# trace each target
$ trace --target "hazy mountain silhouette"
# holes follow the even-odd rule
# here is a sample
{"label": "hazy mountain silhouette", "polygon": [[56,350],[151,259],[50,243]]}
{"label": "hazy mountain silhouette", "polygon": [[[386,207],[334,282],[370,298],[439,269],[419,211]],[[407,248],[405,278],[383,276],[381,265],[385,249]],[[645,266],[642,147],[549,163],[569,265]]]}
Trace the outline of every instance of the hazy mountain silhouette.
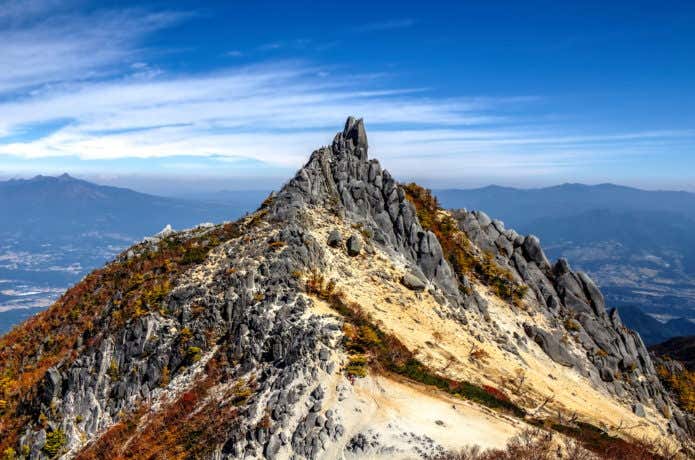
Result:
{"label": "hazy mountain silhouette", "polygon": [[695,370],[695,335],[690,335],[692,336],[675,337],[657,345],[650,347],[651,350],[658,355],[668,357],[683,362],[690,371]]}
{"label": "hazy mountain silhouette", "polygon": [[0,221],[0,232],[12,233],[22,238],[54,239],[61,236],[95,232],[117,233],[138,238],[160,230],[165,224],[170,224],[175,228],[188,228],[201,222],[232,220],[244,213],[236,204],[212,203],[203,203],[195,201],[160,197],[122,188],[99,185],[64,174],[58,177],[39,176],[26,180],[12,180],[0,182],[0,215],[6,217]]}
{"label": "hazy mountain silhouette", "polygon": [[695,219],[695,193],[679,191],[649,191],[612,184],[589,185],[579,184],[564,184],[544,188],[522,189],[492,185],[475,189],[448,189],[435,191],[444,208],[453,208],[462,206],[474,209],[485,209],[489,215],[504,219],[517,226],[527,225],[537,219],[552,216],[557,218],[574,215],[590,210],[601,209],[615,211],[655,211],[676,213],[691,219]]}
{"label": "hazy mountain silhouette", "polygon": [[647,345],[654,345],[663,342],[672,337],[680,336],[695,335],[695,323],[683,318],[672,319],[664,323],[657,320],[651,316],[646,314],[637,308],[628,306],[619,307],[619,312],[623,321],[627,327],[639,331],[642,338]]}

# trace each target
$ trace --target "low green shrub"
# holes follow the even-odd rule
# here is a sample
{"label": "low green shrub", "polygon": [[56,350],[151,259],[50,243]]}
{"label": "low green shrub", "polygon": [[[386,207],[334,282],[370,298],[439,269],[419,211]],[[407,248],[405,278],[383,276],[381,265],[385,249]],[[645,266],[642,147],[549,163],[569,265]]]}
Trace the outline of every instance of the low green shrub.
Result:
{"label": "low green shrub", "polygon": [[66,443],[67,439],[63,431],[59,430],[54,430],[46,434],[46,441],[42,449],[48,456],[52,458],[56,456],[61,450]]}

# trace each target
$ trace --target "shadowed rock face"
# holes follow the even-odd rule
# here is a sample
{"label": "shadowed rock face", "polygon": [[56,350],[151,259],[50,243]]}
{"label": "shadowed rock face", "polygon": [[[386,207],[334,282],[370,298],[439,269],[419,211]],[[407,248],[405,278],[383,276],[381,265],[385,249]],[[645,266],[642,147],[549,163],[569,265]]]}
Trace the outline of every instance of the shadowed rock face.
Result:
{"label": "shadowed rock face", "polygon": [[[239,223],[239,235],[218,246],[171,283],[173,287],[159,307],[116,328],[110,316],[123,294],[117,292],[94,322],[94,328],[75,345],[75,359],[67,359],[48,370],[35,395],[29,392],[20,410],[32,420],[44,413],[45,426],[30,422],[22,429],[20,445],[29,448],[32,459],[49,457],[43,449],[48,431],[59,430],[66,436],[65,450],[74,455],[143,403],[165,404],[190,389],[210,361],[226,363],[216,384],[218,398],[235,389],[235,382],[254,382],[252,396],[237,405],[233,415],[220,416],[218,438],[224,441],[211,447],[210,458],[225,459],[252,457],[276,458],[280,452],[300,458],[320,458],[335,444],[344,446],[348,455],[358,438],[345,439],[345,421],[330,408],[324,383],[339,372],[342,324],[328,315],[312,315],[296,274],[325,269],[330,261],[326,251],[345,250],[360,254],[368,248],[361,243],[363,233],[407,272],[400,282],[418,294],[429,291],[452,321],[485,321],[486,302],[479,295],[460,292],[458,286],[469,282],[453,272],[435,235],[422,227],[402,188],[376,160],[368,158],[368,143],[363,121],[349,118],[330,146],[314,151],[306,164],[259,212]],[[623,327],[615,310],[607,312],[602,294],[587,275],[573,272],[565,259],[550,265],[537,238],[522,236],[481,212],[454,211],[453,216],[475,247],[493,254],[495,262],[529,287],[527,299],[537,305],[550,327],[526,324],[523,332],[557,363],[574,368],[591,378],[595,385],[632,404],[640,413],[655,401],[678,415],[672,422],[673,431],[688,429],[690,421],[675,408],[656,378],[653,364],[638,334]],[[352,234],[333,232],[320,241],[310,231],[311,210],[340,219],[356,231]],[[134,257],[144,257],[169,241],[162,236],[151,239],[122,254],[115,262],[125,264]],[[165,237],[206,241],[209,227]],[[566,332],[574,336],[584,349],[581,354],[572,353],[561,340]],[[225,407],[231,403],[221,398],[212,407]],[[338,399],[351,391],[339,388]],[[629,377],[617,379],[618,371]]]}
{"label": "shadowed rock face", "polygon": [[[368,145],[366,133],[362,119],[357,120],[352,117],[348,117],[343,133],[343,137],[352,141],[353,145],[359,152],[363,160],[367,159],[366,154],[367,156]],[[363,153],[365,157],[362,157]],[[364,149],[360,151],[359,149]]]}

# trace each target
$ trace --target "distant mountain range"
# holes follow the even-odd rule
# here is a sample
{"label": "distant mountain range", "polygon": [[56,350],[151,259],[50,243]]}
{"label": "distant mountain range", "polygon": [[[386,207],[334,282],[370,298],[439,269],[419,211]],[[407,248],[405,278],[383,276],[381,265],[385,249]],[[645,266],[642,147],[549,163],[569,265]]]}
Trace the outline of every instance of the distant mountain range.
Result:
{"label": "distant mountain range", "polygon": [[[639,329],[646,324],[644,318],[630,317],[639,309],[664,321],[680,317],[695,318],[695,194],[686,192],[648,191],[609,184],[591,186],[579,184],[564,184],[558,186],[534,189],[522,189],[494,186],[465,190],[437,190],[436,194],[444,207],[479,209],[524,233],[532,233],[539,236],[550,258],[566,257],[578,268],[588,272],[599,282],[610,304],[620,308],[627,324],[643,332],[646,338],[660,335]],[[670,334],[671,327],[663,325],[664,333]]]}
{"label": "distant mountain range", "polygon": [[650,346],[661,343],[673,337],[695,335],[695,323],[687,319],[681,318],[676,318],[663,322],[656,320],[653,316],[646,314],[639,309],[635,307],[625,305],[620,307],[619,311],[624,323],[629,327],[638,331],[646,344]]}
{"label": "distant mountain range", "polygon": [[235,194],[231,192],[217,196],[215,200],[166,198],[137,192],[128,189],[98,185],[65,174],[59,177],[39,176],[24,180],[0,181],[0,296],[0,334],[26,316],[48,305],[69,286],[93,269],[102,265],[131,244],[159,231],[168,224],[177,229],[189,228],[203,222],[220,222],[234,220],[257,207],[261,200],[259,192]]}
{"label": "distant mountain range", "polygon": [[515,224],[526,224],[551,215],[558,218],[570,216],[597,209],[617,211],[655,211],[675,213],[695,220],[695,193],[680,191],[649,191],[611,184],[589,185],[569,183],[545,188],[523,189],[493,185],[475,189],[452,189],[436,190],[436,194],[444,207],[455,207],[465,201],[472,209],[485,209],[488,214],[502,217]]}
{"label": "distant mountain range", "polygon": [[31,179],[12,180],[0,182],[0,214],[8,217],[0,221],[0,233],[6,233],[24,239],[54,240],[65,235],[73,236],[96,232],[121,235],[127,238],[141,238],[154,232],[169,224],[177,228],[187,228],[205,221],[216,221],[233,220],[239,217],[243,211],[237,206],[219,202],[213,203],[160,197],[122,188],[99,185],[65,175],[57,177],[37,176]]}

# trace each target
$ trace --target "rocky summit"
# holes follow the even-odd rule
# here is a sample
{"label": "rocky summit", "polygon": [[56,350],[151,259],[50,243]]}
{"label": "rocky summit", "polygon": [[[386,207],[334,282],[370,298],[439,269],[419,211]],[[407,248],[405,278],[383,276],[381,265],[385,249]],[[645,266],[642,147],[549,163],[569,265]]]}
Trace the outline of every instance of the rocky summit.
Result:
{"label": "rocky summit", "polygon": [[331,145],[314,151],[305,166],[278,192],[268,197],[256,212],[238,221],[159,234],[129,249],[66,292],[52,307],[0,338],[0,448],[5,458],[149,459],[324,458],[463,458],[462,449],[479,446],[495,458],[523,458],[512,453],[537,448],[538,458],[684,458],[690,455],[695,419],[658,370],[638,334],[625,327],[592,280],[563,259],[551,264],[535,236],[522,236],[480,211],[444,211],[428,191],[414,184],[400,184],[369,155],[364,122],[350,117]]}

